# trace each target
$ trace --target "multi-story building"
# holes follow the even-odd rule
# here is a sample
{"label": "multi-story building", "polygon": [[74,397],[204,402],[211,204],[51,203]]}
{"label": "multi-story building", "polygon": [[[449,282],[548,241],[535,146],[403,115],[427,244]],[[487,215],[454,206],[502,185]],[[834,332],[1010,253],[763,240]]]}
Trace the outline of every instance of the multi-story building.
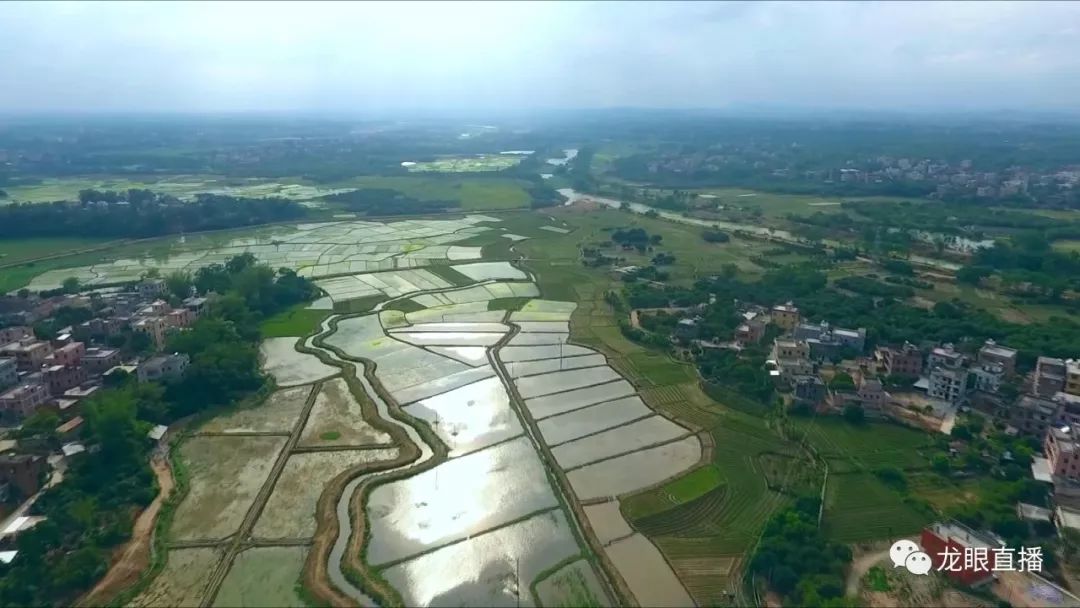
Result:
{"label": "multi-story building", "polygon": [[1080,482],[1080,438],[1070,425],[1049,427],[1044,440],[1044,451],[1048,460],[1052,476],[1060,477],[1072,482]]}
{"label": "multi-story building", "polygon": [[911,343],[906,343],[898,348],[888,347],[878,348],[877,357],[881,361],[887,375],[917,378],[922,372],[922,352]]}
{"label": "multi-story building", "polygon": [[1040,356],[1037,360],[1033,384],[1033,390],[1038,396],[1050,397],[1063,390],[1065,386],[1066,368],[1065,360]]}
{"label": "multi-story building", "polygon": [[0,458],[0,483],[10,484],[17,488],[22,498],[28,498],[36,493],[40,489],[45,475],[48,469],[46,458],[40,455],[20,454],[2,454]]}
{"label": "multi-story building", "polygon": [[52,347],[49,342],[36,340],[32,338],[24,338],[20,340],[0,347],[0,357],[11,357],[15,358],[19,371],[31,372],[37,370],[44,364],[46,357],[52,353]]}
{"label": "multi-story building", "polygon": [[182,301],[185,308],[192,311],[197,318],[203,314],[207,305],[208,299],[204,297],[190,297]]}
{"label": "multi-story building", "polygon": [[60,365],[53,365],[44,370],[43,375],[45,383],[48,388],[51,395],[56,396],[63,395],[65,391],[78,386],[87,381],[88,377],[87,370],[83,367],[68,366]]}
{"label": "multi-story building", "polygon": [[792,381],[794,386],[794,397],[796,403],[808,405],[815,408],[825,401],[827,394],[827,390],[823,381],[817,375],[801,375],[793,377]]}
{"label": "multi-story building", "polygon": [[932,368],[929,375],[928,396],[933,399],[956,405],[965,399],[967,391],[968,370],[962,367],[947,367],[938,365]]}
{"label": "multi-story building", "polygon": [[1065,385],[1064,392],[1075,395],[1080,395],[1080,360],[1074,359],[1069,359],[1065,361]]}
{"label": "multi-story building", "polygon": [[25,338],[32,337],[32,332],[28,327],[22,326],[13,326],[0,329],[0,345],[9,344],[9,343],[19,341]]}
{"label": "multi-story building", "polygon": [[80,365],[82,358],[86,351],[85,344],[81,342],[69,342],[57,348],[43,361],[48,365],[75,366]]}
{"label": "multi-story building", "polygon": [[0,395],[0,421],[6,426],[14,426],[20,424],[25,418],[34,414],[39,408],[47,403],[50,398],[48,389],[43,384],[33,383],[25,383],[16,386],[1,394]]}
{"label": "multi-story building", "polygon": [[877,414],[881,412],[886,402],[887,394],[884,390],[881,383],[878,379],[860,376],[857,391],[857,398],[863,407],[865,412],[869,414]]}
{"label": "multi-story building", "polygon": [[841,328],[833,328],[826,321],[820,324],[800,323],[793,329],[793,339],[807,342],[810,350],[810,357],[817,359],[826,359],[833,358],[846,348],[861,353],[865,345],[865,338],[866,332],[864,328],[853,330]]}
{"label": "multi-story building", "polygon": [[735,331],[735,342],[742,346],[746,346],[759,343],[764,336],[766,325],[757,319],[753,319],[739,325]]}
{"label": "multi-story building", "polygon": [[1048,428],[1058,420],[1060,404],[1052,399],[1031,395],[1023,395],[1008,411],[1008,424],[1027,436],[1036,437],[1044,437]]}
{"label": "multi-story building", "polygon": [[15,384],[18,380],[18,370],[15,358],[7,358],[0,358],[0,389],[6,388]]}
{"label": "multi-story building", "polygon": [[166,285],[164,279],[145,279],[138,284],[138,293],[142,298],[147,299],[157,297],[165,293],[166,289]]}
{"label": "multi-story building", "polygon": [[172,354],[153,357],[141,363],[137,369],[137,377],[139,382],[163,380],[175,380],[182,376],[189,362],[188,356],[183,354]]}
{"label": "multi-story building", "polygon": [[934,523],[923,529],[920,538],[920,544],[924,552],[930,557],[933,569],[942,570],[950,579],[965,585],[974,586],[993,579],[993,562],[984,563],[976,562],[960,565],[961,567],[946,569],[946,551],[961,556],[972,553],[971,549],[984,550],[992,561],[996,558],[991,550],[1000,546],[996,539],[977,533],[961,524],[953,522]]}
{"label": "multi-story building", "polygon": [[954,368],[964,365],[965,361],[964,355],[955,350],[952,344],[945,344],[942,346],[933,348],[928,357],[927,364],[928,369],[939,366]]}
{"label": "multi-story building", "polygon": [[160,349],[164,347],[166,339],[166,334],[169,326],[164,317],[154,316],[141,318],[132,323],[132,329],[136,331],[144,333],[149,336],[156,348]]}
{"label": "multi-story building", "polygon": [[121,355],[119,351],[115,349],[93,347],[87,349],[82,358],[82,365],[86,368],[88,373],[94,376],[102,374],[109,369],[121,363]]}
{"label": "multi-story building", "polygon": [[786,331],[791,331],[798,325],[801,319],[799,309],[794,306],[792,302],[788,302],[785,304],[774,306],[771,311],[771,322]]}
{"label": "multi-story building", "polygon": [[996,364],[1001,366],[1006,376],[1012,376],[1015,372],[1015,368],[1018,351],[1014,349],[999,345],[993,340],[987,340],[978,352],[978,362],[986,364]]}
{"label": "multi-story building", "polygon": [[1000,363],[986,362],[980,362],[970,368],[970,372],[973,377],[975,390],[991,393],[996,393],[999,389],[1007,373],[1004,367]]}
{"label": "multi-story building", "polygon": [[809,358],[809,347],[805,341],[784,339],[776,339],[774,342],[773,355],[776,360],[795,359],[801,359],[805,360]]}
{"label": "multi-story building", "polygon": [[181,308],[172,310],[165,314],[166,321],[170,327],[177,328],[186,328],[191,326],[196,319],[196,314],[192,311],[186,308]]}

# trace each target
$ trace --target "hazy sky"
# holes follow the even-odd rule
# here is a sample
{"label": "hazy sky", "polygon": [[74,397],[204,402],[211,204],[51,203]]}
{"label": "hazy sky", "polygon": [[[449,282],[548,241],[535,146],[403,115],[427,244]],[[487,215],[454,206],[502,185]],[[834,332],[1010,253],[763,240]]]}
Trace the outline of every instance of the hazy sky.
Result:
{"label": "hazy sky", "polygon": [[293,110],[347,112],[392,108],[516,108],[797,106],[900,109],[1080,109],[1080,2],[844,3],[443,3],[133,3],[0,3],[0,111],[196,111]]}

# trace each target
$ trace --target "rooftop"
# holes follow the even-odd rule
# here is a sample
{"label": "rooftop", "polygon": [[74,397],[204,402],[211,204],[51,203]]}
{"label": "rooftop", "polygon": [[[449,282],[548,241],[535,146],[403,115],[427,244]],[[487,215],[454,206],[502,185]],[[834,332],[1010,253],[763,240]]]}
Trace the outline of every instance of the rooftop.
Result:
{"label": "rooftop", "polygon": [[987,533],[983,533],[977,532],[957,522],[941,522],[930,525],[929,529],[940,538],[951,540],[965,547],[982,548],[995,548],[1000,546],[1004,543],[999,543]]}
{"label": "rooftop", "polygon": [[789,302],[785,304],[781,304],[773,306],[772,310],[777,312],[798,313],[799,309],[794,306],[792,302]]}
{"label": "rooftop", "polygon": [[983,347],[980,350],[981,352],[1007,358],[1015,358],[1017,354],[1017,350],[996,344],[993,340],[987,340]]}

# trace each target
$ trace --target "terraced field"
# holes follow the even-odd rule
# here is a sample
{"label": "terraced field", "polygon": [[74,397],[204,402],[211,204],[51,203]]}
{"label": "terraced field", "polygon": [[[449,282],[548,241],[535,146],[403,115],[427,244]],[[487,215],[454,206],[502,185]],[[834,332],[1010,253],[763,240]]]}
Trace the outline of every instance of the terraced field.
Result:
{"label": "terraced field", "polygon": [[826,534],[832,539],[842,542],[855,542],[896,538],[916,533],[931,520],[932,516],[904,503],[901,495],[886,486],[871,474],[864,473],[830,475],[827,488],[823,523]]}

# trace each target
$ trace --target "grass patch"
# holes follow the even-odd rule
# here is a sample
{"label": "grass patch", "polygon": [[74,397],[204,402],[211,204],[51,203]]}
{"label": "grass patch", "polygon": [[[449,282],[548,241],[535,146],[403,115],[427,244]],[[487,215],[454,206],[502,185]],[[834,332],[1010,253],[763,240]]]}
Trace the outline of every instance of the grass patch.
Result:
{"label": "grass patch", "polygon": [[320,434],[320,439],[324,441],[334,441],[340,439],[341,433],[337,431],[328,431]]}
{"label": "grass patch", "polygon": [[310,310],[305,308],[307,304],[305,303],[274,315],[262,321],[260,328],[262,338],[305,336],[315,332],[324,319],[331,313],[326,310]]}
{"label": "grass patch", "polygon": [[884,569],[879,566],[875,566],[870,568],[865,576],[866,585],[871,591],[878,592],[887,592],[891,590],[887,575]]}
{"label": "grass patch", "polygon": [[27,239],[6,239],[0,240],[0,264],[8,264],[95,247],[108,243],[109,239],[83,238],[29,238]]}
{"label": "grass patch", "polygon": [[497,298],[488,301],[488,306],[487,310],[491,311],[500,310],[516,311],[521,309],[532,298],[526,297],[508,297],[506,298]]}

